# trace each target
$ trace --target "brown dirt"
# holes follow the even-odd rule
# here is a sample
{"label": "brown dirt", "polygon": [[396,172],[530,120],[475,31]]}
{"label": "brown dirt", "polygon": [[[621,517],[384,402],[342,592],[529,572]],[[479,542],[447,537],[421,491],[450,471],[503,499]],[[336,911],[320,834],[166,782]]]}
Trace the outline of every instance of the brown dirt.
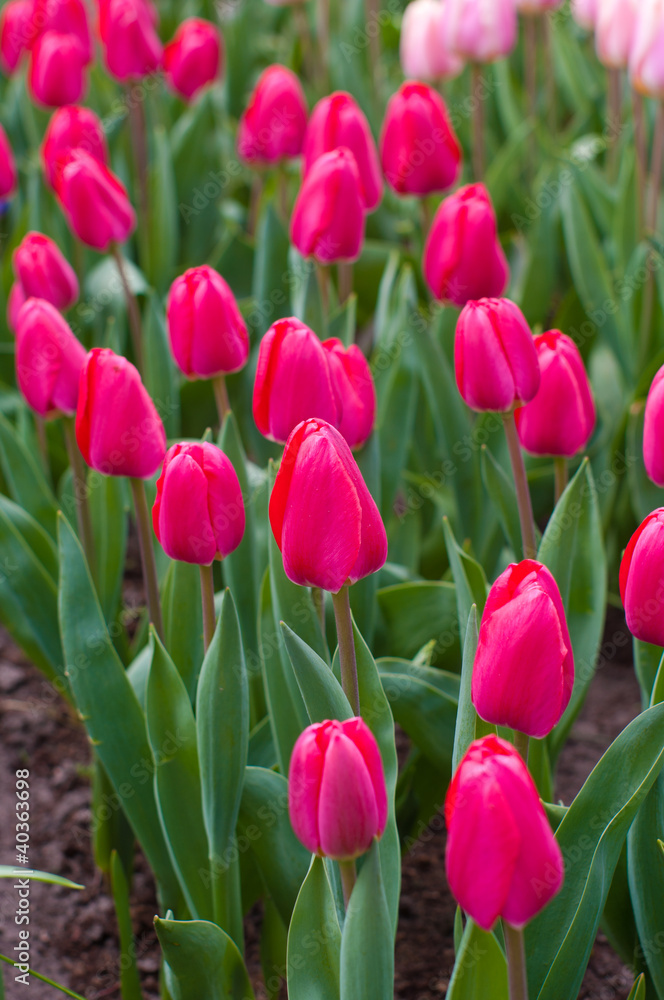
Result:
{"label": "brown dirt", "polygon": [[[84,732],[35,669],[27,664],[6,634],[0,631],[0,810],[3,817],[13,816],[15,769],[26,766],[31,771],[30,865],[66,876],[86,886],[82,893],[34,883],[30,895],[31,912],[31,967],[79,992],[89,1000],[119,999],[118,947],[113,906],[102,878],[94,871],[90,842],[89,748]],[[402,894],[396,956],[396,1000],[437,1000],[445,995],[454,961],[452,934],[455,905],[447,889],[444,873],[445,832],[440,816],[404,860]],[[639,711],[639,692],[629,663],[613,657],[597,674],[586,706],[561,757],[557,793],[568,804],[607,746]],[[156,905],[152,882],[141,855],[137,851],[132,913],[146,1000],[157,1000],[159,951],[151,924]],[[579,1000],[626,1000],[633,978],[599,935]],[[16,895],[9,880],[0,881],[0,951],[10,955],[17,940],[14,918]],[[257,982],[257,998],[266,996],[259,982],[257,932],[258,914],[253,913],[247,923],[250,972]],[[0,828],[0,863],[14,863],[13,826],[6,818]],[[25,988],[13,982],[14,970],[4,966],[7,1000],[26,997]],[[50,1000],[59,994],[32,977],[29,995],[36,1000]]]}

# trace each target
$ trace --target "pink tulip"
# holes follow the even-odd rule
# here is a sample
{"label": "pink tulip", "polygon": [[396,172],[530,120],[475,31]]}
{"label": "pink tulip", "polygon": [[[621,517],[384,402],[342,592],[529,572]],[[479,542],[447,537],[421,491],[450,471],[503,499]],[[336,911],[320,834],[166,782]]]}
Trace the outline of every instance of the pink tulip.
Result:
{"label": "pink tulip", "polygon": [[594,30],[597,18],[599,5],[600,0],[572,0],[571,7],[572,15],[579,25],[587,30]]}
{"label": "pink tulip", "polygon": [[172,41],[165,46],[163,56],[163,66],[169,86],[186,101],[192,102],[206,86],[215,82],[220,76],[222,69],[222,39],[220,33],[214,25],[207,21],[197,18],[190,18],[181,23]]}
{"label": "pink tulip", "polygon": [[29,232],[15,250],[12,258],[14,273],[26,296],[46,300],[59,310],[64,311],[71,307],[78,298],[79,288],[76,274],[55,243],[45,235],[35,232]]}
{"label": "pink tulip", "polygon": [[449,189],[455,183],[460,173],[462,156],[461,148],[449,121],[445,103],[438,93],[426,84],[408,81],[389,99],[380,139],[380,152],[383,169],[388,184],[399,194],[425,195]]}
{"label": "pink tulip", "polygon": [[652,97],[660,99],[664,98],[664,2],[660,0],[642,0],[636,18],[634,34],[629,57],[629,67],[630,79],[634,88],[640,92]]}
{"label": "pink tulip", "polygon": [[10,76],[15,72],[25,51],[29,49],[37,33],[33,15],[34,9],[34,0],[8,0],[0,13],[0,68],[5,75]]}
{"label": "pink tulip", "polygon": [[320,263],[357,260],[363,245],[365,229],[365,204],[362,183],[354,155],[347,147],[340,147],[317,158],[304,179],[293,209],[290,229],[291,241],[304,257],[313,257]]}
{"label": "pink tulip", "polygon": [[58,33],[75,37],[78,41],[82,49],[84,65],[88,65],[93,60],[93,45],[86,4],[83,0],[34,0],[33,19],[40,34],[53,31]]}
{"label": "pink tulip", "polygon": [[157,492],[152,514],[154,531],[166,554],[173,559],[199,565],[211,565],[215,559],[222,559],[236,549],[242,540],[245,527],[245,514],[241,487],[232,464],[225,454],[211,442],[174,444],[166,453],[162,473],[157,482]]}
{"label": "pink tulip", "polygon": [[558,586],[549,570],[536,560],[525,560],[518,564],[511,564],[498,578],[490,590],[482,618],[472,680],[472,700],[478,713],[485,721],[509,727],[537,738],[545,737],[558,723],[570,700],[574,679],[574,662],[571,642]]}
{"label": "pink tulip", "polygon": [[280,65],[271,65],[262,73],[253,91],[248,105],[240,119],[237,137],[237,147],[240,158],[250,164],[270,166],[284,159],[297,157],[301,154],[307,122],[307,103],[300,81],[290,69]]}
{"label": "pink tulip", "polygon": [[55,166],[57,185],[56,193],[71,227],[77,237],[87,245],[101,251],[107,251],[111,244],[124,242],[134,230],[136,223],[136,215],[129,201],[126,189],[115,175],[105,166],[89,154],[80,149],[75,149],[58,157]]}
{"label": "pink tulip", "polygon": [[157,471],[166,454],[166,437],[162,421],[135,368],[128,360],[109,349],[93,348],[88,354],[81,374],[76,421],[76,435],[79,448],[88,465],[102,474],[147,479]]}
{"label": "pink tulip", "polygon": [[64,319],[53,305],[41,299],[30,298],[21,308],[16,321],[16,370],[19,389],[32,409],[43,417],[52,417],[64,414],[71,416],[76,412],[79,388],[79,379],[86,357],[85,349],[75,336]]}
{"label": "pink tulip", "polygon": [[246,326],[230,288],[223,278],[211,267],[205,265],[188,270],[175,280],[170,290],[167,305],[167,319],[170,344],[175,361],[188,378],[209,378],[238,371],[246,364],[249,352],[249,340]]}
{"label": "pink tulip", "polygon": [[508,299],[482,299],[467,303],[458,320],[455,339],[455,372],[458,389],[468,406],[477,411],[507,412],[517,404],[530,402],[538,391],[540,383],[540,373],[537,353],[531,331],[520,309]]}
{"label": "pink tulip", "polygon": [[362,718],[356,717],[342,721],[326,721],[307,727],[295,743],[289,769],[289,815],[294,832],[310,852],[338,860],[351,860],[366,852],[375,838],[381,837],[386,825],[388,812],[387,793],[381,755],[374,736]]}
{"label": "pink tulip", "polygon": [[81,149],[102,164],[108,165],[108,152],[102,122],[90,108],[72,105],[59,108],[54,112],[47,127],[41,151],[42,162],[46,179],[53,189],[57,186],[56,168],[61,155],[75,149]]}
{"label": "pink tulip", "polygon": [[122,82],[133,79],[140,79],[156,71],[161,65],[163,50],[161,42],[156,32],[156,9],[144,0],[103,0],[100,6],[100,33],[103,46],[106,66],[110,74],[116,79]]}
{"label": "pink tulip", "polygon": [[636,0],[599,0],[595,31],[596,49],[599,60],[607,67],[619,69],[626,68],[628,64],[636,27],[637,13]]}
{"label": "pink tulip", "polygon": [[286,576],[300,586],[315,586],[333,593],[379,570],[387,559],[387,538],[380,514],[344,438],[331,425],[320,419],[308,419],[297,426],[288,439],[270,499],[269,514],[273,534],[282,554]]}
{"label": "pink tulip", "polygon": [[14,195],[17,185],[18,179],[15,161],[12,149],[7,136],[1,124],[0,125],[0,207]]}
{"label": "pink tulip", "polygon": [[9,330],[15,335],[19,312],[26,301],[26,297],[20,282],[15,281],[11,288],[8,298],[7,307],[7,322]]}
{"label": "pink tulip", "polygon": [[463,307],[469,300],[502,295],[509,280],[509,267],[497,235],[497,223],[491,199],[483,184],[474,184],[460,189],[443,201],[436,212],[425,246],[423,262],[424,275],[433,294],[439,300]]}
{"label": "pink tulip", "polygon": [[627,626],[636,638],[656,646],[664,646],[664,616],[663,612],[664,586],[664,507],[651,512],[633,534],[626,548],[621,562],[619,580],[620,594],[625,610]]}
{"label": "pink tulip", "polygon": [[383,191],[383,183],[377,149],[367,119],[351,95],[340,90],[322,99],[313,109],[307,128],[303,147],[304,177],[309,173],[315,161],[322,155],[343,146],[351,150],[355,158],[360,177],[366,211],[373,211],[379,205]]}
{"label": "pink tulip", "polygon": [[459,765],[446,796],[445,815],[448,831],[446,850],[446,871],[451,890],[463,910],[484,930],[490,930],[501,916],[511,926],[522,927],[535,917],[561,889],[564,875],[562,854],[553,834],[535,785],[521,757],[513,746],[496,735],[489,735],[472,743]]}
{"label": "pink tulip", "polygon": [[458,56],[476,63],[488,63],[509,55],[516,45],[518,34],[518,24],[515,0],[447,0],[443,22],[443,40],[447,48]]}
{"label": "pink tulip", "polygon": [[664,365],[655,375],[649,391],[646,403],[644,419],[643,452],[645,468],[648,476],[657,486],[664,487]]}
{"label": "pink tulip", "polygon": [[400,41],[400,60],[404,77],[429,81],[454,78],[460,74],[464,65],[464,60],[448,50],[444,44],[444,12],[445,0],[411,0],[404,12],[402,21]]}
{"label": "pink tulip", "polygon": [[351,448],[360,448],[370,436],[374,428],[376,416],[376,394],[374,382],[367,360],[357,345],[353,344],[346,349],[338,338],[330,338],[321,344],[327,353],[333,384],[339,403],[339,417],[336,426]]}
{"label": "pink tulip", "polygon": [[70,34],[62,34],[56,31],[49,31],[40,35],[32,50],[28,82],[32,97],[39,104],[45,107],[57,107],[67,104],[75,103],[81,99],[87,88],[86,65],[86,56],[78,38]]}
{"label": "pink tulip", "polygon": [[519,437],[525,450],[532,454],[571,457],[587,446],[595,427],[596,415],[591,388],[582,358],[573,340],[559,331],[555,330],[537,336],[534,342],[538,356],[541,375],[540,387],[534,398],[525,406],[516,410],[515,415]]}

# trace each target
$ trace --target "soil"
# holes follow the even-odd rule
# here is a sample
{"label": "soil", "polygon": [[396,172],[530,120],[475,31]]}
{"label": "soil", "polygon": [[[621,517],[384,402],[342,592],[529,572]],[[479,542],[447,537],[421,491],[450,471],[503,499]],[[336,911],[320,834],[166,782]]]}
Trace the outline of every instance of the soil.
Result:
{"label": "soil", "polygon": [[[29,860],[32,867],[59,873],[86,887],[80,892],[34,882],[30,888],[30,967],[92,1000],[120,1000],[118,946],[113,905],[101,875],[96,872],[91,855],[90,831],[89,746],[80,725],[35,668],[27,663],[5,632],[0,631],[0,816],[0,863],[14,864],[14,830],[8,819],[14,814],[16,768],[30,769],[31,817]],[[445,996],[454,962],[452,931],[456,906],[447,889],[444,871],[445,831],[440,816],[403,861],[403,885],[396,953],[396,1000],[437,1000]],[[631,667],[629,642],[598,670],[585,707],[562,754],[556,794],[568,804],[606,748],[640,709],[639,690]],[[156,909],[153,884],[144,860],[137,850],[132,897],[132,912],[139,966],[146,1000],[158,999],[159,950],[151,923]],[[599,934],[579,1000],[626,1000],[634,978]],[[10,880],[0,880],[0,952],[11,956],[18,941],[14,915],[18,898]],[[33,1000],[52,1000],[58,995],[53,988],[31,977],[29,991],[14,981],[14,970],[4,965],[6,996],[11,1000],[28,996]],[[258,939],[259,908],[247,917],[248,962],[258,1000],[267,997],[260,979]],[[607,635],[625,626],[613,615]]]}

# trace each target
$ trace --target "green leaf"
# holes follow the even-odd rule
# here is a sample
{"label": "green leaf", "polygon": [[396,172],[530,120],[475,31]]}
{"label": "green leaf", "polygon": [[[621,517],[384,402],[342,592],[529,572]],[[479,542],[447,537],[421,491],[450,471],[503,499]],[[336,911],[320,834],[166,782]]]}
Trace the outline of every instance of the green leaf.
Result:
{"label": "green leaf", "polygon": [[340,967],[341,935],[335,902],[323,859],[313,855],[309,870],[296,901],[288,934],[288,1000],[340,1000]]}
{"label": "green leaf", "polygon": [[149,214],[149,230],[148,234],[149,260],[148,276],[151,284],[161,293],[165,293],[175,275],[178,257],[179,223],[177,212],[178,197],[169,136],[165,128],[161,124],[152,126],[151,132],[152,152],[149,182],[149,201],[152,209]]}
{"label": "green leaf", "polygon": [[456,593],[453,583],[428,581],[400,584],[380,589],[378,593],[378,603],[383,616],[387,634],[385,652],[391,655],[411,659],[426,644],[435,639],[433,663],[458,664],[460,656],[459,643],[459,628]]}
{"label": "green leaf", "polygon": [[253,1000],[254,995],[242,957],[232,939],[217,925],[203,920],[179,921],[155,917],[155,928],[166,962],[166,984],[173,1000],[247,1000]]}
{"label": "green leaf", "polygon": [[289,270],[289,238],[271,202],[260,219],[256,236],[256,250],[254,263],[253,296],[256,304],[251,316],[255,319],[258,333],[262,336],[275,320],[290,315],[289,286],[288,282]]}
{"label": "green leaf", "polygon": [[180,434],[180,423],[179,374],[176,369],[168,339],[164,309],[159,299],[155,294],[151,294],[146,305],[143,327],[144,370],[143,380],[165,427],[167,438],[172,439]]}
{"label": "green leaf", "polygon": [[457,713],[457,700],[421,678],[405,674],[391,673],[381,670],[380,674],[384,690],[391,707],[396,723],[407,733],[411,740],[441,772],[451,774],[455,724]]}
{"label": "green leaf", "polygon": [[212,912],[211,898],[203,875],[208,872],[208,845],[204,825],[196,723],[189,696],[183,680],[152,627],[153,654],[147,688],[146,711],[148,734],[155,764],[154,786],[160,820],[173,865],[178,876],[187,905],[195,917],[207,918]]}
{"label": "green leaf", "polygon": [[261,963],[265,988],[268,995],[268,1000],[277,1000],[281,992],[286,976],[287,964],[287,940],[288,932],[271,898],[267,896],[263,902],[263,916],[261,928],[260,949]]}
{"label": "green leaf", "polygon": [[[81,995],[70,990],[66,987],[39,973],[35,970],[29,967],[28,974],[43,982],[48,984],[64,994],[77,1000],[86,1000]],[[14,959],[0,954],[0,961],[7,963],[13,967],[15,963]],[[2,997],[4,992],[4,983],[0,987],[0,997]]]}
{"label": "green leaf", "polygon": [[89,487],[89,501],[94,537],[96,570],[95,575],[98,596],[107,621],[110,623],[116,615],[120,601],[125,563],[128,528],[128,499],[125,482],[121,477],[102,476],[95,472],[94,487]]}
{"label": "green leaf", "polygon": [[482,445],[481,452],[481,466],[482,476],[486,491],[492,501],[496,506],[505,537],[516,557],[520,557],[522,553],[522,541],[515,490],[512,482],[486,445]]}
{"label": "green leaf", "polygon": [[470,557],[460,548],[455,539],[447,517],[443,521],[443,529],[448,556],[456,590],[459,627],[462,647],[465,641],[465,631],[472,606],[475,605],[481,618],[488,590],[488,585],[484,571],[478,562]]}
{"label": "green leaf", "polygon": [[199,672],[203,658],[203,636],[201,590],[199,567],[173,559],[170,563],[165,577],[161,595],[164,626],[165,645],[186,687],[192,702],[195,698]]}
{"label": "green leaf", "polygon": [[664,996],[664,951],[660,945],[662,928],[661,907],[664,896],[664,858],[657,841],[664,833],[664,773],[660,772],[645,801],[639,810],[628,834],[628,877],[631,900],[639,938],[647,966],[659,996]]}
{"label": "green leaf", "polygon": [[375,840],[364,860],[349,902],[341,938],[340,969],[340,995],[346,1000],[392,1000],[394,993],[394,934],[381,871],[381,856]]}
{"label": "green leaf", "polygon": [[328,664],[312,650],[286,625],[281,624],[286,647],[311,723],[321,722],[330,719],[343,720],[352,717],[353,711],[343,690]]}
{"label": "green leaf", "polygon": [[[321,339],[328,337],[327,324],[327,317],[324,310],[319,283],[317,268],[313,259],[303,259],[295,248],[291,246],[288,257],[289,269],[292,275],[290,297],[292,314],[314,330]],[[328,293],[332,291],[329,274],[323,279],[328,281]],[[325,268],[326,273],[330,270]]]}
{"label": "green leaf", "polygon": [[118,852],[113,851],[111,855],[111,889],[114,901],[120,940],[120,983],[122,1000],[142,1000],[142,993],[140,979],[136,962],[136,951],[132,926],[129,895],[129,888]]}
{"label": "green leaf", "polygon": [[494,934],[484,931],[469,919],[466,924],[461,942],[447,994],[448,1000],[494,1000],[509,1000],[507,960]]}
{"label": "green leaf", "polygon": [[6,484],[13,500],[27,511],[51,536],[55,537],[58,506],[55,496],[47,483],[40,465],[9,421],[0,413],[0,463]]}
{"label": "green leaf", "polygon": [[331,316],[328,326],[328,337],[339,338],[346,348],[355,342],[355,335],[357,320],[357,295],[351,294],[344,304]]}
{"label": "green leaf", "polygon": [[647,707],[651,702],[655,704],[662,700],[659,694],[655,695],[655,687],[657,686],[659,692],[662,682],[662,663],[664,659],[663,650],[659,647],[633,637],[633,647],[635,671],[641,690],[643,706]]}
{"label": "green leaf", "polygon": [[31,869],[24,871],[16,867],[5,865],[0,865],[0,878],[5,878],[14,879],[18,877],[24,878],[28,878],[33,880],[78,890],[82,890],[86,887],[61,876],[37,870]]}
{"label": "green leaf", "polygon": [[452,766],[452,774],[456,773],[459,764],[469,747],[476,737],[476,726],[478,717],[471,698],[472,676],[478,641],[477,607],[473,605],[469,614],[462,662],[461,679],[454,739]]}
{"label": "green leaf", "polygon": [[627,1000],[646,1000],[646,994],[645,975],[641,974],[635,982]]}

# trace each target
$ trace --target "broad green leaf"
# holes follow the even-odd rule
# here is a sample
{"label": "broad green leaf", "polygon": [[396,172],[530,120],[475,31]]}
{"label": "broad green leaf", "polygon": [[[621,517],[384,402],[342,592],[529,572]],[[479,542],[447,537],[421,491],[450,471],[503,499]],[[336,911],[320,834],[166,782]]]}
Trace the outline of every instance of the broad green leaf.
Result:
{"label": "broad green leaf", "polygon": [[122,1000],[142,1000],[142,993],[140,979],[136,962],[136,954],[130,908],[129,887],[118,852],[113,851],[111,855],[111,890],[113,896],[120,940],[120,983]]}
{"label": "broad green leaf", "polygon": [[311,724],[331,719],[343,720],[352,717],[353,713],[347,698],[329,665],[304,643],[287,625],[283,624],[282,628],[286,647]]}
{"label": "broad green leaf", "polygon": [[466,924],[460,946],[456,956],[454,969],[447,994],[449,1000],[509,1000],[507,960],[494,934],[484,931],[469,919]]}
{"label": "broad green leaf", "polygon": [[637,955],[638,935],[628,880],[627,843],[624,844],[613,877],[602,915],[600,926],[612,947],[626,964],[637,968],[635,961]]}
{"label": "broad green leaf", "polygon": [[74,882],[64,877],[41,871],[32,869],[25,871],[18,867],[14,867],[6,865],[0,865],[0,878],[14,879],[20,877],[78,890],[82,890],[86,887]]}
{"label": "broad green leaf", "polygon": [[[148,278],[159,293],[165,293],[175,276],[178,257],[179,223],[177,212],[177,191],[170,143],[168,134],[162,124],[152,126],[151,139],[153,145],[149,183],[149,201],[150,205],[148,238],[149,256]],[[166,351],[166,355],[170,358],[170,352]]]}
{"label": "broad green leaf", "polygon": [[475,605],[481,619],[488,590],[488,585],[484,571],[479,563],[464,552],[457,543],[447,518],[442,519],[446,547],[456,591],[460,636],[462,647],[465,642],[465,632],[472,606]]}
{"label": "broad green leaf", "polygon": [[462,662],[461,679],[454,739],[452,767],[452,774],[456,773],[459,764],[469,747],[476,737],[476,726],[478,717],[471,698],[472,676],[478,641],[477,607],[473,605],[469,613]]}
{"label": "broad green leaf", "polygon": [[22,507],[52,536],[56,536],[56,517],[58,509],[57,501],[37,460],[20,437],[10,422],[0,413],[0,463],[5,481],[13,500]]}
{"label": "broad green leaf", "polygon": [[380,674],[383,687],[397,724],[407,733],[414,745],[418,747],[441,772],[451,774],[457,702],[438,688],[417,677],[404,674],[391,673],[381,670]]}
{"label": "broad green leaf", "polygon": [[168,568],[164,581],[161,594],[165,641],[165,645],[178,671],[193,703],[196,696],[196,689],[203,656],[203,633],[200,574],[198,566],[172,559]]}
{"label": "broad green leaf", "polygon": [[310,868],[296,901],[288,934],[288,993],[290,1000],[340,1000],[340,968],[341,934],[335,901],[326,872],[324,860],[313,855]]}
{"label": "broad green leaf", "polygon": [[97,755],[93,755],[91,789],[91,830],[93,855],[96,867],[108,878],[111,872],[111,858],[114,851],[118,853],[121,864],[126,872],[131,873],[133,869],[135,848],[135,839],[134,832],[127,819],[123,809],[116,804],[114,787]]}
{"label": "broad green leaf", "polygon": [[456,704],[458,703],[460,686],[460,676],[415,660],[411,661],[393,657],[385,657],[375,661],[381,676],[387,675],[404,675],[431,686],[438,690]]}
{"label": "broad green leaf", "polygon": [[365,857],[349,902],[341,938],[340,967],[340,996],[345,1000],[392,1000],[394,993],[394,932],[385,892],[384,879],[381,869],[381,856],[378,845],[375,841]]}
{"label": "broad green leaf", "polygon": [[328,326],[328,337],[335,337],[342,341],[342,342],[347,349],[355,340],[355,336],[357,317],[357,296],[352,293],[346,301],[330,318]]}
{"label": "broad green leaf", "polygon": [[153,292],[148,299],[144,315],[143,333],[144,371],[143,379],[166,430],[167,438],[172,439],[180,434],[180,420],[179,373],[176,369],[168,339],[164,309],[158,297]]}
{"label": "broad green leaf", "polygon": [[482,476],[487,493],[496,506],[505,537],[512,550],[517,558],[522,555],[522,541],[515,490],[513,483],[506,474],[485,444],[481,450],[481,464]]}
{"label": "broad green leaf", "polygon": [[387,636],[384,653],[410,659],[428,642],[435,640],[433,663],[457,664],[460,658],[459,639],[460,632],[457,609],[456,590],[452,583],[428,581],[400,584],[380,589],[378,593],[378,603],[384,619]]}
{"label": "broad green leaf", "polygon": [[155,929],[166,960],[166,984],[172,1000],[249,1000],[253,1000],[254,995],[242,957],[232,939],[216,924],[201,920],[185,921],[172,920],[168,915],[166,919],[155,917]]}
{"label": "broad green leaf", "polygon": [[324,309],[319,280],[327,281],[328,296],[332,296],[333,290],[328,267],[324,266],[319,270],[313,259],[303,259],[295,248],[291,246],[288,257],[291,289],[290,293],[291,313],[311,328],[322,340],[328,336],[326,313]]}
{"label": "broad green leaf", "polygon": [[256,303],[251,315],[259,334],[263,335],[274,321],[291,314],[289,298],[290,289],[288,284],[289,268],[289,238],[272,204],[268,204],[259,222],[256,238],[256,248],[253,277],[253,297]]}
{"label": "broad green leaf", "polygon": [[[662,663],[664,659],[663,652],[661,648],[633,637],[633,647],[635,671],[641,690],[643,707],[647,707],[654,696],[654,689],[656,682],[662,683]],[[653,703],[658,703],[661,699],[658,695]]]}
{"label": "broad green leaf", "polygon": [[263,900],[263,916],[261,928],[260,949],[261,963],[265,988],[268,995],[268,1000],[277,1000],[281,992],[286,977],[287,963],[287,941],[288,931],[282,920],[280,914],[269,896]]}
{"label": "broad green leaf", "polygon": [[128,511],[129,501],[125,481],[121,477],[105,476],[95,473],[89,476],[89,503],[94,536],[95,574],[97,593],[107,621],[111,622],[116,615],[120,601],[125,563],[128,528]]}
{"label": "broad green leaf", "polygon": [[641,974],[635,982],[627,1000],[646,1000],[646,994],[645,975]]}

